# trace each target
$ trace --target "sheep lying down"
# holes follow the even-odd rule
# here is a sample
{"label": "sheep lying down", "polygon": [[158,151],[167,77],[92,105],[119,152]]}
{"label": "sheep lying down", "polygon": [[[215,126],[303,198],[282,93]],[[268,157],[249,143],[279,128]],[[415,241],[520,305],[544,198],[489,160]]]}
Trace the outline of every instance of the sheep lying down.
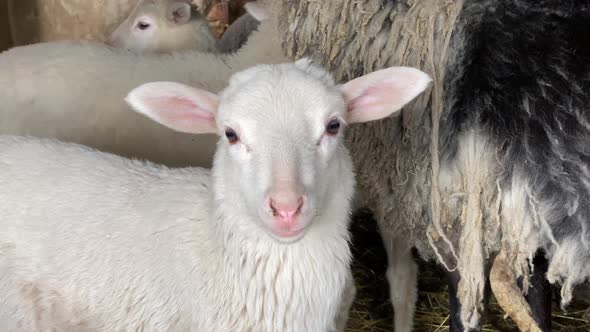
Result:
{"label": "sheep lying down", "polygon": [[236,73],[220,94],[171,82],[155,82],[139,85],[125,99],[139,113],[177,131],[196,134],[213,133],[220,136],[211,170],[202,168],[170,168],[145,161],[133,160],[55,139],[0,135],[0,253],[0,326],[7,331],[119,331],[123,330],[226,331],[327,331],[343,329],[354,292],[351,275],[348,224],[354,184],[352,162],[343,142],[344,125],[380,119],[395,112],[427,88],[431,78],[419,70],[406,67],[393,67],[373,72],[338,87],[327,72],[304,59],[291,64],[261,65]]}

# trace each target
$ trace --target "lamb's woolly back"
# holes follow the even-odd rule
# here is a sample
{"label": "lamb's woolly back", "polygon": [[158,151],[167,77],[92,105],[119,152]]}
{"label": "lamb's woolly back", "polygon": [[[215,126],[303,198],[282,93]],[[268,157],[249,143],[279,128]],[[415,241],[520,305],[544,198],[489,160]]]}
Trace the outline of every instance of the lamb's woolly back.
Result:
{"label": "lamb's woolly back", "polygon": [[206,199],[210,192],[209,171],[202,169],[172,169],[101,153],[79,146],[39,139],[1,136],[0,140],[3,189],[0,195],[5,202],[0,209],[2,228],[0,269],[2,273],[0,291],[3,295],[0,323],[4,329],[13,331],[80,330],[125,330],[133,326],[187,330],[191,323],[190,310],[206,310],[208,301],[188,302],[201,286],[195,283],[205,277],[202,270],[191,270],[196,266],[218,266],[218,258],[206,253],[214,248],[208,226],[209,205]]}

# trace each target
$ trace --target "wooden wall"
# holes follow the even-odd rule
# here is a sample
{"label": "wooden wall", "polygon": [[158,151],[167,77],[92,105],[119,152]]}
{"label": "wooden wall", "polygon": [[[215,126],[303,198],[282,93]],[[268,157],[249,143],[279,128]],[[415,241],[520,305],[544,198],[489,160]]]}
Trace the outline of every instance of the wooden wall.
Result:
{"label": "wooden wall", "polygon": [[6,0],[0,0],[0,52],[6,50],[12,46],[12,39],[10,33],[8,15],[8,8]]}
{"label": "wooden wall", "polygon": [[129,15],[138,0],[23,0],[7,0],[13,41],[15,45],[22,45],[40,42],[63,40],[88,40],[105,41],[112,30]]}

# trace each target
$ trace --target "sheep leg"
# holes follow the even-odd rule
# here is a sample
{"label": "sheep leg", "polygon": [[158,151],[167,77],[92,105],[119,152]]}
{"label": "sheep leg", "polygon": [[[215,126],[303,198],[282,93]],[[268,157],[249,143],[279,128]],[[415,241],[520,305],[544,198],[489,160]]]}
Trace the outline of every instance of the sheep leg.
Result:
{"label": "sheep leg", "polygon": [[[465,330],[461,318],[461,305],[457,295],[458,290],[458,286],[460,279],[460,274],[457,270],[452,272],[446,272],[448,284],[449,301],[450,307],[449,327],[449,331],[454,332],[461,332]],[[485,299],[489,298],[489,290],[490,289],[486,288],[486,292]],[[475,329],[471,329],[468,331],[481,331],[481,327]]]}
{"label": "sheep leg", "polygon": [[450,310],[449,327],[449,331],[454,332],[460,332],[464,330],[460,315],[461,310],[461,306],[459,300],[457,296],[458,286],[460,279],[460,275],[458,271],[454,271],[452,272],[447,272],[448,290],[449,296]]}
{"label": "sheep leg", "polygon": [[[577,300],[582,302],[586,304],[590,304],[590,282],[585,282],[575,287],[574,294],[575,294],[574,298]],[[583,312],[582,318],[590,322],[590,306]],[[555,297],[555,302],[560,305],[561,298],[559,290],[554,290],[554,293],[552,293]]]}
{"label": "sheep leg", "polygon": [[548,261],[545,257],[543,251],[538,251],[533,260],[534,269],[530,280],[530,286],[525,297],[531,308],[533,317],[543,331],[551,331],[551,303],[552,297],[551,286],[546,277],[546,275],[548,268]]}
{"label": "sheep leg", "polygon": [[339,310],[337,314],[335,325],[335,331],[339,332],[343,332],[345,331],[349,315],[350,309],[354,301],[356,294],[356,289],[355,282],[352,273],[350,271],[346,281],[346,284],[342,298],[341,304]]}
{"label": "sheep leg", "polygon": [[417,297],[417,272],[418,268],[412,256],[411,246],[408,246],[404,240],[394,238],[386,233],[382,231],[385,246],[388,258],[388,266],[386,274],[390,287],[390,295],[393,306],[394,314],[394,326],[396,332],[408,332],[412,330],[415,305]]}
{"label": "sheep leg", "polygon": [[502,308],[514,321],[517,325],[520,331],[529,332],[542,332],[532,315],[531,309],[523,295],[521,290],[516,283],[516,275],[509,266],[506,254],[502,249],[495,259],[490,274],[491,288],[499,304]]}

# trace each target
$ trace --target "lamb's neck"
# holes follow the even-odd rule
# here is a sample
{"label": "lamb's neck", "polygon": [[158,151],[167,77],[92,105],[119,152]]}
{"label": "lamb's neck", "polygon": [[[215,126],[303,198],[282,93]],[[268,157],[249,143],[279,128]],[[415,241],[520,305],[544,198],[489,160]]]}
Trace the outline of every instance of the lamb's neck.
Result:
{"label": "lamb's neck", "polygon": [[[324,318],[335,316],[350,266],[350,254],[346,224],[335,229],[328,235],[320,236],[321,229],[311,230],[300,240],[294,243],[286,244],[274,240],[252,221],[240,222],[225,220],[216,224],[218,238],[222,239],[223,262],[220,266],[218,276],[224,286],[223,291],[231,293],[231,296],[218,296],[220,309],[228,313],[231,330],[289,331],[326,330],[332,321]],[[325,317],[320,321],[310,321],[309,317]],[[236,224],[252,226],[244,226],[237,229]],[[228,228],[223,225],[233,225]]]}

